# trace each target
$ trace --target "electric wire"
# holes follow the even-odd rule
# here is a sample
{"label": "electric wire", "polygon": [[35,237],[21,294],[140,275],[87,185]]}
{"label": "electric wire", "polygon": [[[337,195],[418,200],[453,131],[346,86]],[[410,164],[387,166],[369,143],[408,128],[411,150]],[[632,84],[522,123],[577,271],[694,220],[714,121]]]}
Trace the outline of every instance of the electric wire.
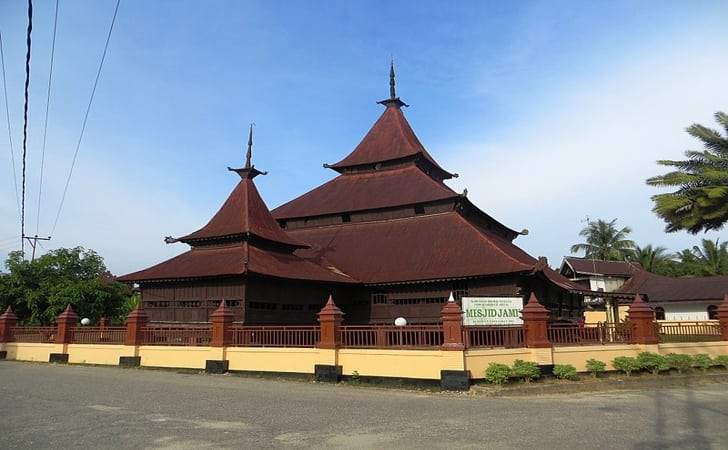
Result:
{"label": "electric wire", "polygon": [[53,235],[59,219],[64,203],[75,165],[81,144],[92,104],[107,52],[121,0],[117,0],[114,12],[104,48],[101,60],[96,76],[92,91],[87,107],[80,134],[73,157],[68,177],[66,181],[59,207],[50,235]]}
{"label": "electric wire", "polygon": [[26,73],[24,93],[24,112],[23,135],[22,179],[21,215],[21,251],[24,255],[25,220],[25,205],[26,183],[27,140],[28,117],[29,95],[30,71],[31,45],[32,23],[32,15],[33,13],[32,0],[28,0],[28,23],[26,39],[27,48],[25,64],[25,69]]}
{"label": "electric wire", "polygon": [[60,0],[56,0],[53,32],[51,54],[46,100],[46,106],[44,124],[41,159],[40,172],[36,226],[36,235],[38,235],[41,210],[41,205],[44,171],[44,163],[46,147],[49,110],[53,73],[54,59],[57,30],[59,3]]}
{"label": "electric wire", "polygon": [[4,54],[2,39],[2,33],[0,33],[0,65],[2,66],[3,88],[5,103],[9,144],[10,152],[11,156],[13,176],[18,216],[19,220],[21,216],[20,195],[19,197],[17,172],[15,162],[14,149],[12,137],[12,132],[9,109],[9,105],[7,91],[7,86],[5,69]]}

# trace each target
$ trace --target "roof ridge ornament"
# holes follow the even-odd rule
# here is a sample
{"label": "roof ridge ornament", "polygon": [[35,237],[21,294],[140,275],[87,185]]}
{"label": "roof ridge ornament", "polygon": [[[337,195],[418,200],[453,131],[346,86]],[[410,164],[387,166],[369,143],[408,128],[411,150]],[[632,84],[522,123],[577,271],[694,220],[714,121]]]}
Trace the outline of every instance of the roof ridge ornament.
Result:
{"label": "roof ridge ornament", "polygon": [[409,107],[409,105],[400,100],[396,95],[395,84],[395,79],[394,62],[392,57],[390,64],[390,76],[389,74],[390,82],[390,98],[376,103],[381,104],[387,107],[394,106],[398,108],[405,107]]}
{"label": "roof ridge ornament", "polygon": [[229,166],[227,170],[236,172],[243,179],[252,179],[258,175],[266,175],[268,172],[259,171],[255,166],[251,164],[252,153],[253,135],[253,127],[254,123],[251,123],[249,132],[248,145],[246,155],[246,160],[244,168],[235,169]]}

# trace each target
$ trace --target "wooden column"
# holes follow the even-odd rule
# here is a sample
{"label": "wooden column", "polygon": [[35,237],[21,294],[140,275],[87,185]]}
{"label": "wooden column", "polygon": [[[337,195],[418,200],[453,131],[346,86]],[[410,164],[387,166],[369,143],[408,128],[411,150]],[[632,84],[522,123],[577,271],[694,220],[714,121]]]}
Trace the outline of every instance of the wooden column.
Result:
{"label": "wooden column", "polygon": [[718,308],[717,311],[720,329],[721,336],[721,340],[728,341],[728,294],[725,294],[723,302]]}
{"label": "wooden column", "polygon": [[654,318],[654,311],[644,302],[639,294],[636,294],[635,298],[627,313],[631,329],[631,343],[642,344],[655,344],[659,343],[659,339]]}
{"label": "wooden column", "polygon": [[222,300],[220,306],[211,314],[212,328],[212,336],[210,346],[215,347],[226,347],[230,345],[232,341],[231,327],[234,320],[234,314],[232,310],[226,307],[225,300]]}
{"label": "wooden column", "polygon": [[57,344],[66,344],[71,343],[73,336],[73,329],[78,323],[78,317],[73,310],[70,304],[69,304],[64,312],[59,315],[57,319],[57,326],[58,326],[54,342]]}
{"label": "wooden column", "polygon": [[327,303],[318,314],[318,320],[320,324],[320,340],[317,347],[324,349],[338,349],[341,343],[341,337],[340,326],[343,320],[344,313],[335,305],[332,296],[329,296]]}
{"label": "wooden column", "polygon": [[451,293],[449,299],[441,311],[440,315],[443,326],[443,343],[441,350],[460,351],[464,350],[465,346],[463,341],[462,310],[454,300]]}
{"label": "wooden column", "polygon": [[141,301],[128,316],[125,321],[126,327],[126,332],[124,345],[131,346],[137,346],[142,344],[143,338],[143,328],[147,326],[148,321],[148,317],[141,307]]}
{"label": "wooden column", "polygon": [[549,310],[539,303],[535,295],[532,292],[528,302],[521,311],[521,317],[524,322],[525,345],[529,348],[548,348],[553,346],[548,338],[547,325]]}
{"label": "wooden column", "polygon": [[0,317],[0,342],[12,342],[12,336],[11,329],[17,325],[18,318],[13,312],[9,305],[7,309]]}

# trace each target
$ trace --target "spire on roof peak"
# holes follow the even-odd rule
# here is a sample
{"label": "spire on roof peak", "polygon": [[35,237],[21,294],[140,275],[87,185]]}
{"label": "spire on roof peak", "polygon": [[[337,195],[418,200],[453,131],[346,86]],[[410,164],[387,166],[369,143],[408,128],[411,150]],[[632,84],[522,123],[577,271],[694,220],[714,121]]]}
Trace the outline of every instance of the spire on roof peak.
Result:
{"label": "spire on roof peak", "polygon": [[235,169],[228,166],[228,171],[233,171],[239,174],[242,179],[252,179],[258,175],[266,175],[268,172],[259,171],[255,166],[251,164],[252,150],[252,146],[253,142],[252,135],[253,125],[251,122],[249,134],[248,145],[246,155],[246,162],[244,168]]}
{"label": "spire on roof peak", "polygon": [[400,100],[396,95],[395,86],[395,79],[394,62],[392,57],[390,64],[390,98],[376,103],[384,105],[387,107],[394,106],[400,108],[403,106],[408,107],[409,105]]}

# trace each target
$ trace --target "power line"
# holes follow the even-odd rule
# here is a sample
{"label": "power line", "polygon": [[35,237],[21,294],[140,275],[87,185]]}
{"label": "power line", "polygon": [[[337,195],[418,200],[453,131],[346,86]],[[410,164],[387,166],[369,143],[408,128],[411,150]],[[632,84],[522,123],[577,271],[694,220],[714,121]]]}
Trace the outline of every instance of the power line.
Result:
{"label": "power line", "polygon": [[[30,67],[31,45],[32,21],[32,0],[28,0],[28,23],[26,44],[27,42],[26,62],[25,67],[26,71],[26,75],[24,93],[24,114],[23,137],[22,179],[21,217],[21,238],[25,237],[25,202],[26,180],[27,143],[28,108],[29,100]],[[24,239],[21,239],[21,251],[24,255]]]}
{"label": "power line", "polygon": [[2,33],[0,33],[0,65],[2,66],[3,84],[3,88],[5,103],[9,144],[11,156],[13,175],[18,215],[19,219],[21,216],[21,211],[18,187],[17,173],[15,163],[13,143],[12,136],[7,89],[4,58],[4,54],[2,42]]}
{"label": "power line", "polygon": [[42,148],[38,201],[36,225],[36,237],[38,233],[41,210],[41,203],[44,172],[44,162],[46,147],[47,130],[48,124],[49,109],[51,94],[52,79],[53,75],[54,58],[57,29],[59,5],[59,0],[56,0],[54,24],[52,42],[51,56],[46,100],[47,99],[46,105],[44,125]]}
{"label": "power line", "polygon": [[102,56],[86,111],[81,131],[74,154],[70,170],[64,189],[58,211],[52,228],[51,235],[53,235],[59,219],[65,199],[65,198],[75,165],[86,126],[88,118],[96,90],[107,52],[121,0],[117,0],[114,12],[104,48]]}

